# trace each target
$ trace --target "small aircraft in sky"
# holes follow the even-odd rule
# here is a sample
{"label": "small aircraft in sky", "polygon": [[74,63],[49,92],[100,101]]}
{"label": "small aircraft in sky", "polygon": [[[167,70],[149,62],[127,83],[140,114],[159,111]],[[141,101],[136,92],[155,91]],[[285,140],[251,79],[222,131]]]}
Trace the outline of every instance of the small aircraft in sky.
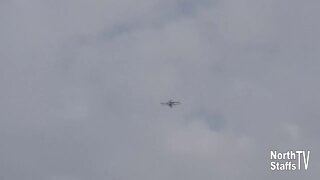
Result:
{"label": "small aircraft in sky", "polygon": [[174,105],[178,105],[181,104],[181,103],[177,101],[169,100],[168,102],[160,103],[160,104],[169,106],[171,109]]}

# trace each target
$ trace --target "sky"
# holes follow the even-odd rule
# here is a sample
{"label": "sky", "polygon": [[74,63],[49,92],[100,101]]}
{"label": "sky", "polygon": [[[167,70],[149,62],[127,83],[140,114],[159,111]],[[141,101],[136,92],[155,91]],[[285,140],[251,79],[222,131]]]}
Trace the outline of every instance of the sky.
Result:
{"label": "sky", "polygon": [[[319,129],[320,85],[317,80],[320,75],[320,24],[318,20],[320,2],[315,0],[141,0],[0,0],[0,180],[7,180],[165,180],[259,179],[263,180],[276,179],[300,179],[317,180],[320,175],[320,153]],[[270,171],[270,150],[311,150],[310,162],[308,171]],[[171,109],[159,104],[170,99],[179,100],[182,104]]]}

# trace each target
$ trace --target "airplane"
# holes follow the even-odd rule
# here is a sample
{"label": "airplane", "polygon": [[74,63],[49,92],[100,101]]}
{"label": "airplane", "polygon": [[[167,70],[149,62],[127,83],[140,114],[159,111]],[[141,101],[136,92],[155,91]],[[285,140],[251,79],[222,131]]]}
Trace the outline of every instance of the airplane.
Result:
{"label": "airplane", "polygon": [[174,105],[178,105],[182,103],[176,101],[170,100],[169,101],[164,103],[160,103],[160,104],[169,106],[171,109]]}

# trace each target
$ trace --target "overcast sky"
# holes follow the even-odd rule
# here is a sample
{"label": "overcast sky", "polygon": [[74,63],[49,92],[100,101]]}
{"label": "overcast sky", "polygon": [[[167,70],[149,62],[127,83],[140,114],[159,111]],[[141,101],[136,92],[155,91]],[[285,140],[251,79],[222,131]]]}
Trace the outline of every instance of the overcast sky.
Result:
{"label": "overcast sky", "polygon": [[[318,180],[320,175],[320,134],[319,130],[320,106],[320,34],[320,2],[314,0],[117,0],[0,0],[0,180],[206,180],[244,180],[297,179]],[[270,170],[270,150],[311,150],[309,171],[275,172]],[[171,109],[159,104],[170,99],[180,100],[182,104]]]}

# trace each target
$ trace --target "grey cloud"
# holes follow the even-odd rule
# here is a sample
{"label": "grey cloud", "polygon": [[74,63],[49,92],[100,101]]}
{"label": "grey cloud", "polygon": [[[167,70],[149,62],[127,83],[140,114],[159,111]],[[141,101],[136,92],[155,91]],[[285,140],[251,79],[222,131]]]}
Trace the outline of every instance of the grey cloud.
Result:
{"label": "grey cloud", "polygon": [[218,131],[223,130],[223,129],[226,125],[227,121],[223,116],[222,114],[218,112],[214,112],[214,110],[199,110],[192,113],[186,117],[186,123],[191,123],[194,121],[201,121],[208,126],[209,129],[213,131]]}
{"label": "grey cloud", "polygon": [[[318,14],[319,3],[315,1],[258,1],[254,0],[198,1],[115,1],[49,1],[32,0],[27,2],[21,1],[1,1],[0,32],[0,109],[0,178],[9,180],[24,179],[40,180],[127,179],[285,179],[318,179],[320,162],[318,136],[319,101],[318,68],[319,23],[315,20]],[[306,172],[286,173],[275,173],[269,170],[269,149],[311,149],[310,170]],[[168,98],[177,98],[183,105],[170,109],[159,105]]]}

